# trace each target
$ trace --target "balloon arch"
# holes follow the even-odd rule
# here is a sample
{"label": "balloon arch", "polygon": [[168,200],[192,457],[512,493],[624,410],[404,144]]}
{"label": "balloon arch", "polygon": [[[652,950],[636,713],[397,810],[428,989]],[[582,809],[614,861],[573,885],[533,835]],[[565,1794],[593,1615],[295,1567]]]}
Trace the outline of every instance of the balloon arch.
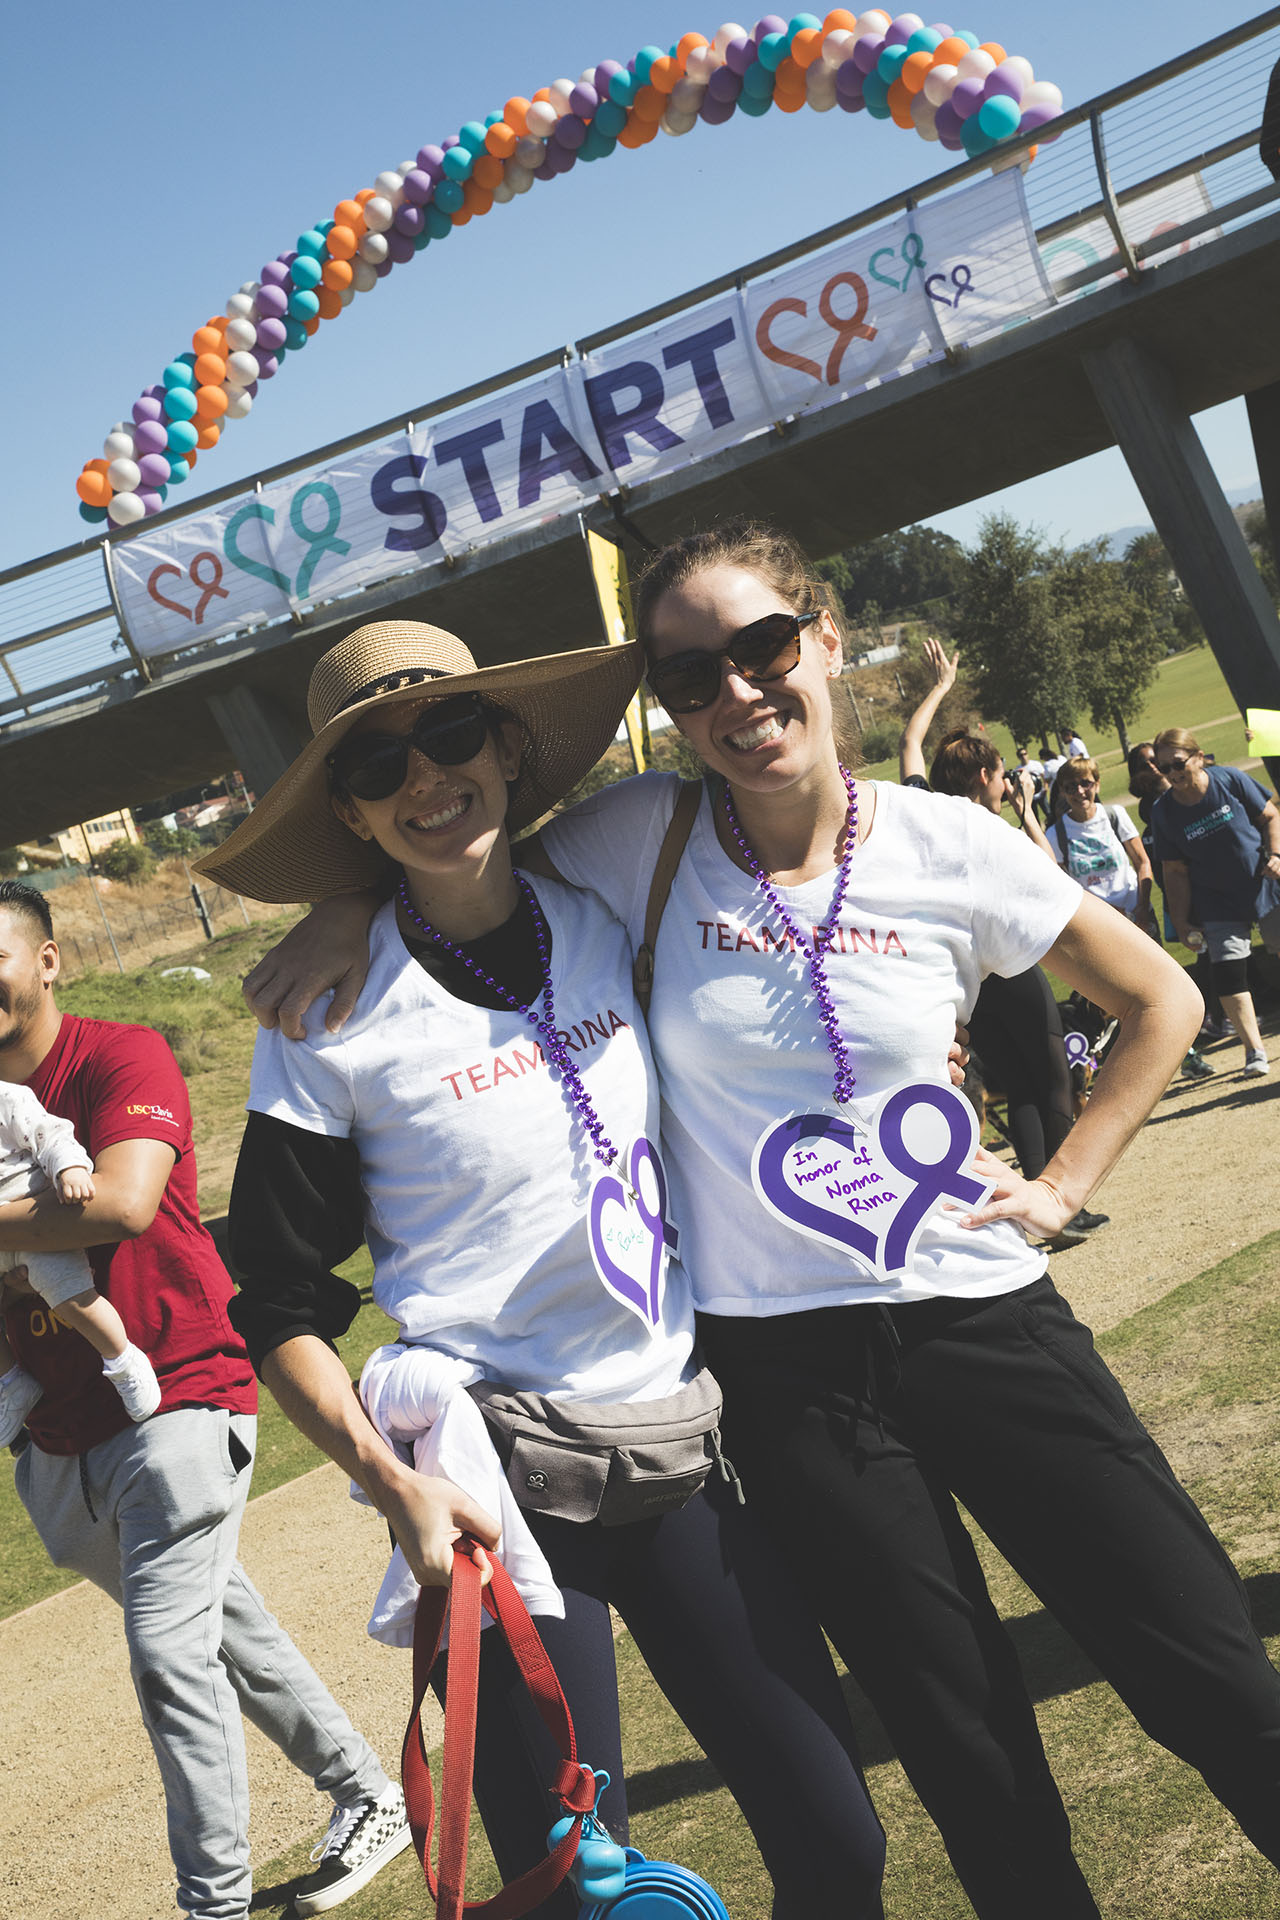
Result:
{"label": "balloon arch", "polygon": [[826,15],[764,16],[751,31],[729,22],[711,40],[691,31],[669,50],[647,45],[626,65],[611,59],[470,122],[344,200],[238,290],[133,405],[131,420],[118,422],[75,482],[83,520],[127,526],[161,510],[171,486],[186,481],[200,453],[216,447],[226,423],[247,417],[262,383],[357,296],[460,226],[572,167],[645,145],[661,131],[680,137],[701,121],[721,126],[737,112],[861,110],[972,158],[1054,119],[1062,110],[1062,92],[1051,83],[1036,80],[1030,62],[967,30],[925,24],[917,14],[834,10]]}

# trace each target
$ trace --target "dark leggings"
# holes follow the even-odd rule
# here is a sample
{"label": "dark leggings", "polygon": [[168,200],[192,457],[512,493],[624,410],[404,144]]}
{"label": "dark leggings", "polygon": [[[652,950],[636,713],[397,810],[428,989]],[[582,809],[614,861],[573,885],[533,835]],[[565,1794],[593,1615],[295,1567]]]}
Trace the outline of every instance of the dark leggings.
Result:
{"label": "dark leggings", "polygon": [[1008,1131],[1023,1177],[1035,1180],[1071,1130],[1073,1119],[1072,1089],[1060,1014],[1045,975],[1038,966],[1009,978],[991,974],[983,983],[969,1023],[971,1042],[986,1087],[1007,1097]]}
{"label": "dark leggings", "polygon": [[[574,1721],[579,1759],[612,1777],[598,1810],[615,1839],[625,1843],[628,1830],[610,1604],[620,1613],[659,1686],[725,1781],[750,1825],[773,1883],[777,1920],[811,1920],[819,1913],[843,1920],[880,1920],[884,1835],[866,1796],[843,1696],[812,1610],[766,1535],[716,1478],[681,1510],[616,1529],[526,1515],[565,1598],[566,1618],[537,1617],[536,1624],[561,1681]],[[499,1633],[491,1627],[483,1632],[474,1795],[499,1869],[508,1880],[545,1855],[547,1832],[557,1814],[544,1785],[554,1769],[554,1750]],[[537,1911],[546,1920],[573,1920],[579,1902],[567,1887]]]}
{"label": "dark leggings", "polygon": [[704,1351],[725,1392],[724,1437],[752,1501],[773,1522],[778,1540],[823,1542],[813,1561],[821,1618],[832,1640],[874,1704],[981,1920],[1096,1920],[1098,1910],[1071,1853],[1068,1820],[1048,1767],[1012,1643],[997,1616],[952,1494],[1089,1656],[1152,1737],[1196,1767],[1260,1851],[1280,1864],[1280,1682],[1251,1624],[1244,1592],[1231,1563],[1049,1279],[992,1300],[942,1299],[899,1306],[830,1308],[760,1320],[699,1317]]}

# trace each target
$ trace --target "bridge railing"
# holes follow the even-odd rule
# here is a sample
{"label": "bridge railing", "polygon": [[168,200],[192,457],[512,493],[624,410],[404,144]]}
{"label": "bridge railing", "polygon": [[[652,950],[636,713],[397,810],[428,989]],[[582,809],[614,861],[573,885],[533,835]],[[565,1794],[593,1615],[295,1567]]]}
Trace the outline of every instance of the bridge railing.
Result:
{"label": "bridge railing", "polygon": [[[1280,5],[1059,118],[1025,175],[1026,196],[1042,260],[1058,302],[1086,297],[1119,275],[1133,277],[1192,245],[1204,245],[1275,208],[1280,190],[1258,162],[1257,141],[1269,76],[1280,57]],[[128,630],[112,582],[112,550],[141,529],[119,529],[0,572],[0,727],[34,724],[88,698],[127,699],[142,682],[164,675],[166,658],[142,657]],[[584,356],[979,177],[992,165],[988,156],[962,164],[805,239],[576,343],[571,352]],[[378,442],[410,425],[449,413],[563,364],[565,349],[559,349],[351,436],[171,508],[145,522],[146,530],[183,519]],[[1001,147],[999,164],[1010,165],[1033,138]],[[229,643],[225,637],[203,643],[211,658]]]}

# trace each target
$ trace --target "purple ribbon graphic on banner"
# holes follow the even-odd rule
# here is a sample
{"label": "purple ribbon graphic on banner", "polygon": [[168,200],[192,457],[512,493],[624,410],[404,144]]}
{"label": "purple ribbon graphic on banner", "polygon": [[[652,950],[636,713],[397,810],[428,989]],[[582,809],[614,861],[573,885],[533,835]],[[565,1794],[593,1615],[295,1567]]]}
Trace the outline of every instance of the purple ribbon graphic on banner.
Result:
{"label": "purple ribbon graphic on banner", "polygon": [[[631,1192],[616,1175],[605,1173],[596,1182],[591,1196],[589,1226],[591,1248],[597,1271],[607,1288],[652,1327],[658,1326],[661,1309],[661,1288],[665,1251],[676,1252],[679,1232],[667,1218],[668,1192],[661,1160],[651,1141],[640,1135],[629,1150],[628,1170]],[[621,1242],[605,1224],[606,1208],[621,1208],[625,1224]],[[643,1281],[614,1258],[615,1246],[618,1253],[637,1251],[636,1265],[642,1272],[647,1264],[647,1276]],[[650,1207],[641,1173],[648,1168],[656,1197],[656,1206]],[[642,1255],[638,1250],[641,1233],[630,1225],[637,1217],[648,1243]]]}
{"label": "purple ribbon graphic on banner", "polygon": [[[950,1090],[918,1084],[891,1093],[877,1114],[877,1141],[888,1162],[912,1184],[888,1225],[882,1262],[887,1271],[893,1272],[906,1265],[914,1232],[937,1201],[947,1196],[976,1207],[985,1197],[990,1187],[962,1171],[971,1158],[975,1142],[971,1109]],[[910,1153],[903,1139],[903,1125],[908,1113],[921,1106],[931,1107],[942,1116],[949,1133],[944,1153],[934,1162],[921,1162]]]}

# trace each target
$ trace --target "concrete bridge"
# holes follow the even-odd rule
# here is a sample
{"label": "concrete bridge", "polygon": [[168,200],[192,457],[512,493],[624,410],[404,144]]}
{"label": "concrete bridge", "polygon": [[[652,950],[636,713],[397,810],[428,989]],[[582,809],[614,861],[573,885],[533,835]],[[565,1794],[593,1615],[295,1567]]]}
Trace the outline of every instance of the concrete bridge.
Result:
{"label": "concrete bridge", "polygon": [[[778,422],[774,430],[590,508],[587,522],[628,545],[636,530],[653,544],[726,513],[746,511],[788,527],[811,553],[826,555],[1118,444],[1239,703],[1280,708],[1280,627],[1190,420],[1198,411],[1246,394],[1273,539],[1280,534],[1280,193],[1256,159],[1257,130],[1268,73],[1280,54],[1279,8],[1068,116],[1027,177],[1034,218],[1060,304],[1020,326],[815,414]],[[346,630],[380,614],[425,618],[463,633],[483,663],[597,641],[601,630],[577,519],[571,516],[284,623],[149,666],[132,657],[99,603],[0,642],[14,697],[0,699],[0,844],[11,844],[122,803],[157,798],[239,766],[261,792],[306,739],[305,686],[313,661]],[[1143,121],[1168,126],[1167,101],[1197,96],[1237,101],[1236,122],[1210,152],[1144,149],[1144,164],[1122,183],[1107,164],[1107,139]],[[1155,195],[1193,179],[1204,209],[1141,244]],[[1063,274],[1056,242],[1102,221],[1115,250]],[[7,588],[76,567],[85,600],[83,547],[0,575],[0,612]],[[749,276],[902,210],[898,199],[743,271]],[[613,339],[720,292],[722,281],[610,331]],[[917,189],[913,202],[945,191],[984,170],[972,161]],[[22,667],[42,650],[59,677],[42,689]],[[292,462],[261,479],[299,471],[352,447],[351,441]],[[97,654],[77,667],[71,635],[93,634]],[[196,502],[190,512],[245,490],[243,483]],[[359,440],[372,443],[398,424],[382,422]]]}

